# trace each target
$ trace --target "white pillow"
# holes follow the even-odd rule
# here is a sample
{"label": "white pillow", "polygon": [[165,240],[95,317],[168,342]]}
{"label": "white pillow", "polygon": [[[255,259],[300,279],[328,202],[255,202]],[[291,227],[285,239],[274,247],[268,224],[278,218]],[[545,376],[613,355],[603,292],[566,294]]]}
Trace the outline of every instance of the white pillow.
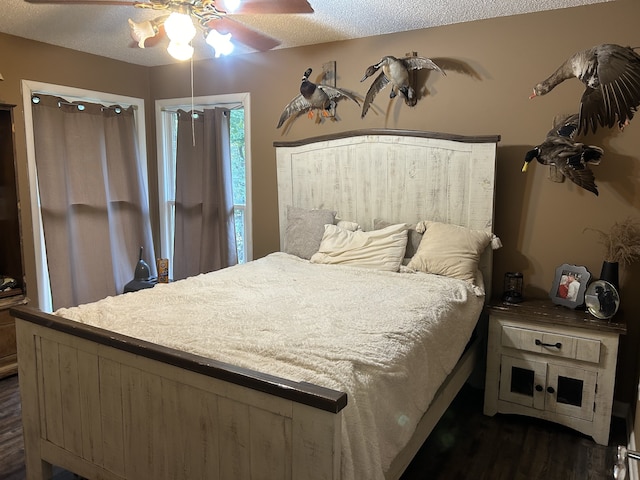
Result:
{"label": "white pillow", "polygon": [[335,225],[325,225],[325,231],[318,252],[311,257],[310,261],[314,263],[350,265],[380,270],[393,271],[398,271],[405,252],[407,240],[407,224],[397,224],[382,229],[365,232],[361,231],[351,231],[342,229]]}
{"label": "white pillow", "polygon": [[337,216],[334,223],[340,228],[351,231],[361,230],[361,229],[360,225],[356,222],[349,221],[340,219]]}

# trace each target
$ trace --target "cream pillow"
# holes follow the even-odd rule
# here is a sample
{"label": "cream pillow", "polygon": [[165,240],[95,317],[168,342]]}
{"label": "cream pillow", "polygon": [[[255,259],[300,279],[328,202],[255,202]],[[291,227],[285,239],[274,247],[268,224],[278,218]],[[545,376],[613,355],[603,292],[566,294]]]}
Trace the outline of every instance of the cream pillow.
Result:
{"label": "cream pillow", "polygon": [[340,228],[335,225],[325,225],[325,231],[318,251],[310,259],[312,263],[352,265],[367,268],[390,271],[398,271],[405,252],[407,240],[407,226],[403,224],[397,224],[383,229],[370,231],[351,231]]}
{"label": "cream pillow", "polygon": [[492,241],[494,235],[488,231],[470,229],[455,225],[429,221],[418,223],[418,231],[424,228],[423,236],[416,253],[406,267],[414,270],[446,276],[474,283],[478,272],[478,262],[481,254]]}

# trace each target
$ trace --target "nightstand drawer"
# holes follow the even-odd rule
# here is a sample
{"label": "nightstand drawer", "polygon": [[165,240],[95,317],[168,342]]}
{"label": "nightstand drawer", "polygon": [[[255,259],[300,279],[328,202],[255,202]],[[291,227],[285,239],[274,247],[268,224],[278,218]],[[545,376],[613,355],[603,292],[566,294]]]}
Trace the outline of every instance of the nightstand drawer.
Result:
{"label": "nightstand drawer", "polygon": [[600,363],[601,342],[598,340],[533,330],[504,325],[502,329],[502,338],[501,343],[503,347],[532,352],[595,363]]}

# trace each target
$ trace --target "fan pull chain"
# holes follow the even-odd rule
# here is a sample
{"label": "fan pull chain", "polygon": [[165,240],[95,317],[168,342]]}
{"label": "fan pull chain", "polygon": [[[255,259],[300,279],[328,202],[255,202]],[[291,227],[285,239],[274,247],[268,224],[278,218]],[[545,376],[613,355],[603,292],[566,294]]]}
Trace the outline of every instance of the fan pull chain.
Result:
{"label": "fan pull chain", "polygon": [[194,105],[194,78],[193,69],[194,61],[192,56],[190,60],[190,68],[191,90],[191,115],[192,137],[192,144],[194,147],[196,146],[195,133]]}

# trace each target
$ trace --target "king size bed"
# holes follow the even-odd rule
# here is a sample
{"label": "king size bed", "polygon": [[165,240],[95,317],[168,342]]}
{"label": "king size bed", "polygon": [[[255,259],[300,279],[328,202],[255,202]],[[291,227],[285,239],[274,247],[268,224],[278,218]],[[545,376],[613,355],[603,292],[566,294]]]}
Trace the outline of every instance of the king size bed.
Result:
{"label": "king size bed", "polygon": [[27,475],[29,480],[50,478],[53,464],[90,479],[175,479],[366,480],[398,479],[478,362],[484,347],[476,329],[491,282],[491,250],[500,244],[492,231],[497,136],[470,137],[414,131],[370,130],[276,144],[281,251],[238,266],[48,314],[26,307],[15,308]]}

